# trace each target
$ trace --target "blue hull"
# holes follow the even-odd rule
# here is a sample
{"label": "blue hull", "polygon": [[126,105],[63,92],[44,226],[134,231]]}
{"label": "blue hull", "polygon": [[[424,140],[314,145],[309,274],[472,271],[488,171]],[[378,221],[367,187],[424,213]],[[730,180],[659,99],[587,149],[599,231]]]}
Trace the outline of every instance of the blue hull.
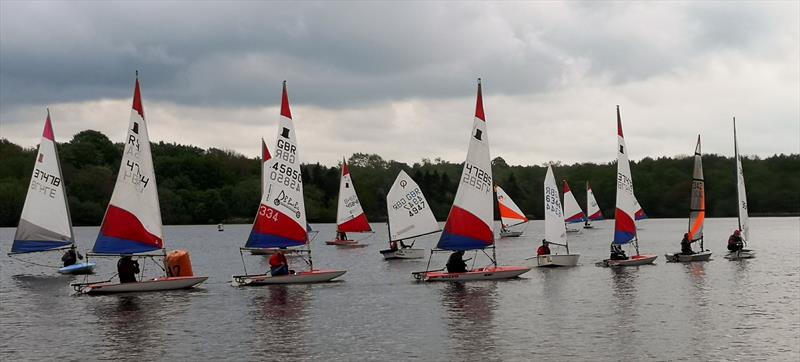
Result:
{"label": "blue hull", "polygon": [[93,270],[97,263],[78,263],[73,265],[65,267],[59,269],[58,272],[62,274],[92,274]]}

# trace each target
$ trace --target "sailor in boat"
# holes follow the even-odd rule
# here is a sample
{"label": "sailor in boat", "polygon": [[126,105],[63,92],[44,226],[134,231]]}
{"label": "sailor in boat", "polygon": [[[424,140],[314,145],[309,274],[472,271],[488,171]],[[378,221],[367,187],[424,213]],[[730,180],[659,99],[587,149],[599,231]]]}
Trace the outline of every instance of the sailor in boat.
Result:
{"label": "sailor in boat", "polygon": [[683,238],[680,244],[681,246],[681,254],[684,255],[690,255],[695,254],[691,247],[691,243],[695,242],[693,240],[689,240],[689,234],[685,233]]}
{"label": "sailor in boat", "polygon": [[390,250],[393,251],[397,251],[398,249],[398,245],[397,241],[391,241],[390,244]]}
{"label": "sailor in boat", "polygon": [[537,248],[537,256],[542,255],[550,255],[551,251],[548,244],[549,244],[544,238],[542,241],[542,245]]}
{"label": "sailor in boat", "polygon": [[78,258],[83,259],[83,256],[76,252],[77,251],[73,248],[69,248],[63,255],[61,259],[63,263],[64,268],[65,267],[73,265],[77,263]]}
{"label": "sailor in boat", "polygon": [[136,278],[136,274],[140,273],[139,265],[138,261],[132,259],[131,255],[123,255],[119,260],[117,264],[118,274],[121,283],[130,283],[137,282]]}
{"label": "sailor in boat", "polygon": [[464,250],[460,250],[452,253],[449,258],[446,266],[448,273],[462,273],[467,272],[466,265],[466,261],[462,259],[464,254]]}
{"label": "sailor in boat", "polygon": [[279,276],[286,275],[290,274],[288,263],[288,261],[284,254],[284,250],[280,250],[272,255],[269,260],[270,268],[270,274],[273,276]]}
{"label": "sailor in boat", "polygon": [[614,244],[612,242],[610,256],[610,260],[628,260],[628,258],[625,252],[621,247],[620,245]]}
{"label": "sailor in boat", "polygon": [[347,237],[345,232],[337,232],[337,240],[347,240]]}
{"label": "sailor in boat", "polygon": [[737,229],[734,232],[729,238],[727,248],[729,251],[733,252],[744,249],[743,248],[744,244],[743,245],[743,240],[741,236],[741,231]]}

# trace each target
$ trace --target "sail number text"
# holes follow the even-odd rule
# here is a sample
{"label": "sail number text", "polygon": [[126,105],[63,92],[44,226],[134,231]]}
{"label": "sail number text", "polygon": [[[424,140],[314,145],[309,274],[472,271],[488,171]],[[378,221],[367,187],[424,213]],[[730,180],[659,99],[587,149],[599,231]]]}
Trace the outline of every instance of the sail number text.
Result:
{"label": "sail number text", "polygon": [[425,201],[419,188],[415,188],[415,189],[405,194],[404,197],[399,200],[392,205],[392,208],[395,210],[405,209],[408,213],[411,218],[422,210],[426,209]]}
{"label": "sail number text", "polygon": [[35,168],[33,175],[30,185],[30,189],[40,192],[45,195],[51,198],[55,198],[57,188],[61,185],[61,178]]}
{"label": "sail number text", "polygon": [[[299,192],[301,188],[302,181],[300,172],[298,168],[292,166],[296,161],[296,153],[297,149],[295,145],[285,141],[283,139],[279,139],[277,145],[278,146],[275,154],[277,161],[272,165],[269,177],[271,181],[275,181]],[[284,161],[290,164],[288,165],[280,161]]]}
{"label": "sail number text", "polygon": [[492,179],[490,174],[484,171],[477,166],[473,165],[468,162],[465,162],[464,170],[463,175],[461,182],[466,184],[486,193],[490,192],[492,183]]}
{"label": "sail number text", "polygon": [[632,194],[633,193],[633,189],[632,182],[631,178],[627,176],[620,173],[618,173],[617,178],[617,186],[619,190],[623,190],[627,192]]}
{"label": "sail number text", "polygon": [[554,188],[549,187],[545,186],[545,203],[546,211],[549,211],[553,213],[557,216],[562,217],[563,211],[561,208],[558,190]]}

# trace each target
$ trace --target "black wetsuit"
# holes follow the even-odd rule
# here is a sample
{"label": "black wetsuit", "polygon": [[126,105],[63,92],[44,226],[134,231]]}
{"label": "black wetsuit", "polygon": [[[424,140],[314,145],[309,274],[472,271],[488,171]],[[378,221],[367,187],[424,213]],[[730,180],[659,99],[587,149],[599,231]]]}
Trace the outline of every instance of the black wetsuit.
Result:
{"label": "black wetsuit", "polygon": [[127,283],[136,282],[136,274],[140,273],[138,261],[133,260],[129,257],[122,257],[118,262],[117,269],[118,267],[118,274],[121,283]]}
{"label": "black wetsuit", "polygon": [[455,252],[450,255],[450,256],[446,265],[448,273],[461,273],[466,272],[466,264],[462,258],[463,253]]}
{"label": "black wetsuit", "polygon": [[686,255],[690,255],[695,254],[691,247],[691,242],[686,238],[684,238],[681,242],[681,254]]}
{"label": "black wetsuit", "polygon": [[69,249],[69,250],[65,252],[61,259],[64,267],[70,266],[76,264],[77,260],[77,257],[76,253],[74,249]]}

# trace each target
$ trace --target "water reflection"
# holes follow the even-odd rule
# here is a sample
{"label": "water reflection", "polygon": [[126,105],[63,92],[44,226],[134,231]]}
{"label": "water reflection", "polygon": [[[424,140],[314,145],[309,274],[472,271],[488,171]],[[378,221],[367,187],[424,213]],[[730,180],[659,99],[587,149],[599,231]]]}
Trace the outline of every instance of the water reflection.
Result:
{"label": "water reflection", "polygon": [[618,267],[614,268],[609,268],[612,274],[611,282],[612,292],[615,301],[612,314],[614,319],[612,323],[615,327],[610,333],[614,333],[616,337],[612,339],[616,345],[611,350],[622,351],[630,350],[630,344],[638,329],[636,324],[638,320],[637,305],[637,289],[639,274],[639,267]]}
{"label": "water reflection", "polygon": [[251,310],[256,324],[255,333],[257,338],[270,347],[262,350],[258,357],[274,360],[284,358],[294,358],[308,355],[308,347],[306,343],[306,336],[309,327],[307,321],[307,309],[311,297],[310,286],[302,285],[289,286],[283,285],[275,285],[258,290],[259,294],[252,299],[252,306]]}
{"label": "water reflection", "polygon": [[39,294],[55,294],[54,291],[66,290],[70,282],[72,282],[75,278],[74,276],[57,274],[58,275],[13,275],[12,279],[14,283],[19,289],[26,290]]}
{"label": "water reflection", "polygon": [[496,357],[495,348],[496,333],[493,323],[493,313],[497,305],[496,299],[497,287],[495,282],[475,283],[466,285],[462,283],[448,283],[442,290],[443,303],[447,314],[447,319],[450,338],[456,343],[450,360],[462,360],[491,359]]}

